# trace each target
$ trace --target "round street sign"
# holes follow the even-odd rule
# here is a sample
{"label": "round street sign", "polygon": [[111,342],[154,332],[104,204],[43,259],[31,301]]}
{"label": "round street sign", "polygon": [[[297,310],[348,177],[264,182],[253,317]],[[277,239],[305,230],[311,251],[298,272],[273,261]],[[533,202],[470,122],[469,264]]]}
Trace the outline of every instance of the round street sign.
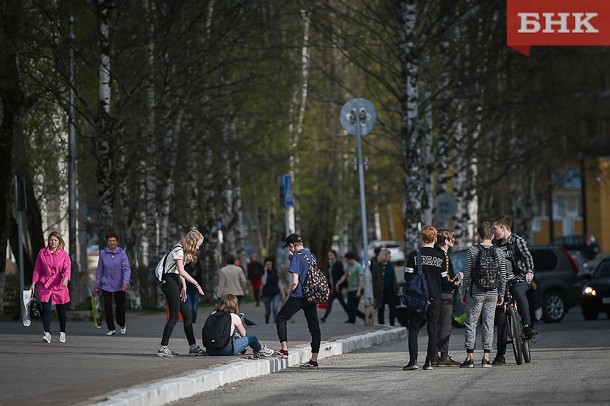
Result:
{"label": "round street sign", "polygon": [[454,196],[448,193],[444,192],[434,197],[433,202],[433,214],[435,218],[441,221],[445,222],[449,220],[456,214],[457,208],[457,202]]}
{"label": "round street sign", "polygon": [[360,135],[363,136],[371,132],[376,122],[376,111],[374,106],[369,100],[362,98],[356,98],[347,102],[342,108],[340,116],[342,126],[350,135],[358,135],[357,129],[357,125],[360,124]]}

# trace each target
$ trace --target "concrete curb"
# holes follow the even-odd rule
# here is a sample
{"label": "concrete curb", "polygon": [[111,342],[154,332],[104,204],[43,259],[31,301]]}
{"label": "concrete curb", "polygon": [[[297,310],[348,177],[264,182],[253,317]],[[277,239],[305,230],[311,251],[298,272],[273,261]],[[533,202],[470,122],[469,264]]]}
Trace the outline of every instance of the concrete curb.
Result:
{"label": "concrete curb", "polygon": [[[298,348],[290,349],[289,359],[282,359],[273,357],[254,360],[239,360],[210,369],[202,370],[185,376],[163,380],[140,386],[133,387],[119,393],[111,395],[98,404],[113,406],[143,406],[164,405],[170,402],[191,397],[198,394],[216,389],[227,384],[246,379],[278,372],[282,370],[309,361],[311,354],[311,349],[309,345],[304,348]],[[403,327],[390,327],[386,329],[328,342],[322,342],[318,358],[321,359],[342,354],[407,337],[407,330]]]}

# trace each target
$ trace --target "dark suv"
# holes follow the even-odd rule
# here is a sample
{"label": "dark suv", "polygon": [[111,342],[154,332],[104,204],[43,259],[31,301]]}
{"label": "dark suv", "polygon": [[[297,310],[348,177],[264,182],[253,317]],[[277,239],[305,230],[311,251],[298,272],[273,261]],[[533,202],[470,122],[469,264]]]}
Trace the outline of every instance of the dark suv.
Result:
{"label": "dark suv", "polygon": [[[577,265],[565,248],[556,246],[529,246],[533,258],[535,279],[542,302],[543,318],[544,322],[560,322],[570,308],[578,304],[582,287],[578,275],[579,270]],[[467,250],[451,253],[451,258],[456,272],[463,272]],[[463,309],[463,305],[458,301],[454,301],[454,321]]]}
{"label": "dark suv", "polygon": [[553,240],[550,245],[560,246],[570,251],[579,251],[586,259],[594,259],[600,251],[599,245],[595,237],[590,234],[581,234],[579,235],[566,235]]}

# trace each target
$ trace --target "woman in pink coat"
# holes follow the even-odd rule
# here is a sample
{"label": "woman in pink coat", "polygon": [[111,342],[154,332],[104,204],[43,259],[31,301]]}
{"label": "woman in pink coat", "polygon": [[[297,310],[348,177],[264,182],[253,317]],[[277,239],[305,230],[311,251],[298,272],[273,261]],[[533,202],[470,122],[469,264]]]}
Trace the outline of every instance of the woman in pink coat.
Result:
{"label": "woman in pink coat", "polygon": [[58,318],[60,325],[60,332],[59,341],[63,343],[66,339],[65,331],[67,318],[66,305],[70,300],[68,285],[71,275],[71,261],[67,252],[63,250],[65,244],[58,232],[54,231],[49,234],[48,241],[48,246],[40,251],[37,258],[34,269],[31,289],[34,294],[37,283],[39,286],[39,292],[38,297],[42,305],[42,317],[44,332],[43,341],[51,343],[50,327],[51,311],[53,303],[56,306]]}

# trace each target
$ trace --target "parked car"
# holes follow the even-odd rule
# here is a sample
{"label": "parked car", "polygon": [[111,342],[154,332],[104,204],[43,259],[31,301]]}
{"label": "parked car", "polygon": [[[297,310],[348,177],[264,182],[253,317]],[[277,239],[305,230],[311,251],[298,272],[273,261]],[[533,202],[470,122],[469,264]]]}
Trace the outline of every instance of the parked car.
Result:
{"label": "parked car", "polygon": [[550,245],[560,246],[570,251],[579,251],[586,259],[594,259],[600,251],[599,245],[595,237],[590,234],[581,234],[579,235],[566,235],[553,240]]}
{"label": "parked car", "polygon": [[584,275],[585,285],[582,291],[582,301],[581,306],[583,317],[587,320],[595,320],[600,312],[605,312],[610,320],[610,256],[601,260],[591,275]]}
{"label": "parked car", "polygon": [[[556,246],[530,246],[529,249],[533,257],[534,265],[535,280],[542,303],[542,319],[546,322],[557,322],[561,321],[569,309],[579,303],[582,284],[578,276],[580,269],[572,257],[565,248]],[[467,250],[461,250],[451,254],[455,272],[463,272]],[[458,298],[454,298],[454,310],[453,314],[454,326],[462,320],[465,308]]]}
{"label": "parked car", "polygon": [[368,259],[371,259],[375,254],[374,252],[376,248],[386,248],[390,250],[391,258],[391,262],[405,262],[404,244],[402,242],[387,240],[388,241],[377,240],[369,243],[368,248]]}

